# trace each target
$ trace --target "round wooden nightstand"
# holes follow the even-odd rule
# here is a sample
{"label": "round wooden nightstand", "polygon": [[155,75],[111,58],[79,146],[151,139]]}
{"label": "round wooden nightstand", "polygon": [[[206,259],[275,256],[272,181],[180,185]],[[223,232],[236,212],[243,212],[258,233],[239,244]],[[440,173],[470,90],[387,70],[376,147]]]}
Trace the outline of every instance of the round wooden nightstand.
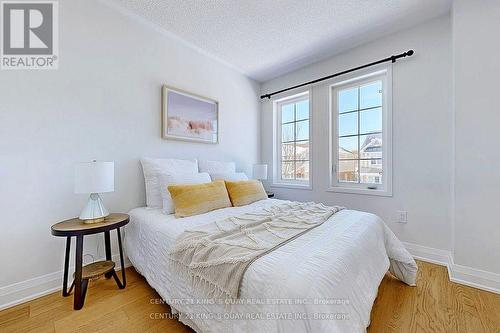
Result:
{"label": "round wooden nightstand", "polygon": [[[87,224],[77,218],[66,220],[53,225],[50,230],[53,236],[66,237],[66,245],[62,294],[65,298],[70,295],[74,286],[74,309],[78,310],[82,308],[84,303],[88,284],[88,280],[104,274],[106,278],[114,278],[119,288],[122,289],[126,287],[126,281],[120,228],[129,222],[129,215],[120,213],[113,213],[106,217],[104,221],[99,223]],[[83,236],[88,235],[95,234],[104,232],[106,260],[92,263],[88,265],[83,266]],[[111,255],[111,250],[110,231],[116,229],[117,231],[122,277],[122,282],[118,277],[115,270],[115,264],[112,260]],[[76,237],[76,245],[75,268],[74,279],[68,291],[67,287],[68,279],[69,259],[71,243],[71,237]]]}

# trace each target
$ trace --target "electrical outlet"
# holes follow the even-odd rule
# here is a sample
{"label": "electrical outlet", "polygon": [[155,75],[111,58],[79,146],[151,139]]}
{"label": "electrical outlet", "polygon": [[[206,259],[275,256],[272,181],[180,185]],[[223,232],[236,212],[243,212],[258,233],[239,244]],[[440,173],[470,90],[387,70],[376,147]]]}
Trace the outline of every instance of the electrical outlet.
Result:
{"label": "electrical outlet", "polygon": [[398,211],[398,218],[397,223],[407,223],[408,221],[408,212],[406,211]]}

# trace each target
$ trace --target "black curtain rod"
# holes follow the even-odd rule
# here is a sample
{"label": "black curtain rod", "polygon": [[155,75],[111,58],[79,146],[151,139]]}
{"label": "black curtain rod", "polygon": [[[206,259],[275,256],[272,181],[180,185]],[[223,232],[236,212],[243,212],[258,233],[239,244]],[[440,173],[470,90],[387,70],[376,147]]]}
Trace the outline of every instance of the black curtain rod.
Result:
{"label": "black curtain rod", "polygon": [[300,84],[284,89],[260,96],[261,99],[267,98],[271,99],[271,96],[287,91],[291,90],[308,85],[310,85],[322,81],[326,80],[342,75],[355,71],[369,67],[386,62],[390,61],[394,64],[398,59],[414,55],[414,50],[410,50],[400,54],[395,55],[373,62],[357,67],[353,68],[324,77]]}

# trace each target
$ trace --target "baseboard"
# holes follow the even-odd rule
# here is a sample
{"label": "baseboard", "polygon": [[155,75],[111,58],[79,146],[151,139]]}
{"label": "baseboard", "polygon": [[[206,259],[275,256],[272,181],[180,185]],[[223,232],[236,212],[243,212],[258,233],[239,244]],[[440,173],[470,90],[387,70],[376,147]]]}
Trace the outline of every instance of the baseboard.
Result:
{"label": "baseboard", "polygon": [[447,268],[450,281],[461,284],[495,293],[500,294],[500,274],[485,271],[461,265],[455,264],[453,255],[451,251],[432,248],[411,243],[403,242],[403,243],[406,248],[414,258],[420,260],[448,267]]}
{"label": "baseboard", "polygon": [[[0,310],[2,310],[17,305],[48,294],[56,292],[62,289],[63,270],[37,277],[0,288]],[[116,268],[117,270],[121,269],[119,255],[112,255],[112,260],[117,263]],[[132,266],[127,257],[124,263],[125,268]],[[70,267],[69,271],[71,275],[75,268]]]}
{"label": "baseboard", "polygon": [[495,293],[500,294],[500,274],[498,274],[481,270],[459,265],[452,263],[451,269],[450,280],[454,282],[477,288]]}
{"label": "baseboard", "polygon": [[403,244],[413,257],[416,259],[432,263],[444,266],[448,266],[450,257],[452,255],[451,251],[444,250],[432,248],[424,246],[411,243],[403,242]]}

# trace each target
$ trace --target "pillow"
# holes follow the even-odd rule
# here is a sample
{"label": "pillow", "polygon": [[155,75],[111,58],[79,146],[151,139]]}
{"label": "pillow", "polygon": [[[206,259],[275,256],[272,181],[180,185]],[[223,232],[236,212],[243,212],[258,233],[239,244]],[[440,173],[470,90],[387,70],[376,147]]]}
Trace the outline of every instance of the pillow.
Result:
{"label": "pillow", "polygon": [[198,167],[197,160],[163,159],[142,158],[141,161],[145,180],[146,194],[146,202],[148,207],[155,208],[162,208],[162,200],[160,186],[158,176],[161,173],[171,174],[190,173],[198,173]]}
{"label": "pillow", "polygon": [[242,206],[247,205],[254,202],[268,198],[264,188],[261,182],[257,180],[250,180],[246,181],[235,181],[237,182],[227,181],[225,182],[228,193],[233,206]]}
{"label": "pillow", "polygon": [[186,217],[205,213],[214,210],[222,208],[231,207],[231,203],[226,189],[224,181],[216,181],[211,183],[184,185],[172,185],[168,186],[168,191],[170,192],[175,208],[175,217]]}
{"label": "pillow", "polygon": [[208,172],[209,174],[226,173],[235,173],[236,171],[236,167],[234,162],[209,161],[205,160],[200,160],[199,163],[199,172]]}
{"label": "pillow", "polygon": [[163,212],[166,214],[170,214],[174,213],[174,205],[170,193],[167,188],[170,185],[195,184],[203,183],[207,183],[211,182],[210,174],[206,173],[199,173],[177,174],[162,174],[158,175],[159,179],[161,195],[163,203]]}
{"label": "pillow", "polygon": [[219,180],[235,181],[248,180],[248,178],[245,173],[241,172],[237,172],[233,173],[216,173],[210,174],[212,181]]}

